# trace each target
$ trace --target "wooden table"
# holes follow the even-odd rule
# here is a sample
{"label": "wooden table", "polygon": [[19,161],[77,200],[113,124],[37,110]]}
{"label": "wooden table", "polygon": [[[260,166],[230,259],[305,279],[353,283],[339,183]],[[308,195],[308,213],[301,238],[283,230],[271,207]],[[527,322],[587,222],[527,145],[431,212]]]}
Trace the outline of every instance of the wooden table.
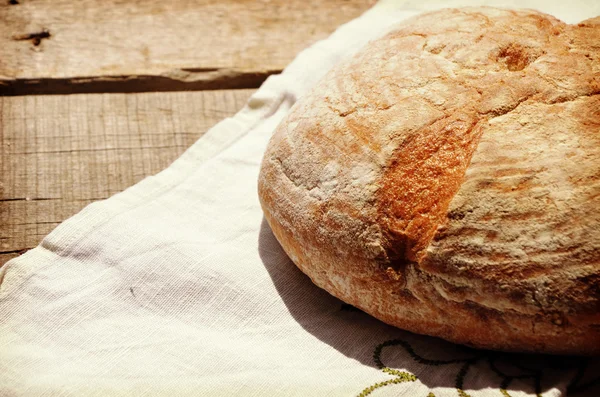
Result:
{"label": "wooden table", "polygon": [[309,2],[305,0],[217,1],[168,0],[0,0],[0,225],[0,265],[31,248],[60,223],[94,201],[104,199],[165,168],[215,123],[241,109],[250,95],[270,74],[279,73],[302,49],[327,36],[339,25],[356,17],[373,5],[374,0],[333,0]]}

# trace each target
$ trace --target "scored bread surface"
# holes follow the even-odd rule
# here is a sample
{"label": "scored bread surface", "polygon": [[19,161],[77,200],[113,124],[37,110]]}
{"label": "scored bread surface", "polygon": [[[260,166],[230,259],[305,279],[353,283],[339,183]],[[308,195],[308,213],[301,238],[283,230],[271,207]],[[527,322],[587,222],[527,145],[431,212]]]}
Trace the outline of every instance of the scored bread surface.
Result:
{"label": "scored bread surface", "polygon": [[300,100],[278,127],[265,153],[259,178],[259,196],[269,225],[292,261],[320,287],[388,323],[410,331],[432,335],[463,344],[494,349],[573,354],[600,354],[600,45],[600,17],[570,26],[548,15],[529,10],[516,11],[484,7],[442,10],[412,18],[384,37],[371,42],[355,56],[333,69],[312,91]]}

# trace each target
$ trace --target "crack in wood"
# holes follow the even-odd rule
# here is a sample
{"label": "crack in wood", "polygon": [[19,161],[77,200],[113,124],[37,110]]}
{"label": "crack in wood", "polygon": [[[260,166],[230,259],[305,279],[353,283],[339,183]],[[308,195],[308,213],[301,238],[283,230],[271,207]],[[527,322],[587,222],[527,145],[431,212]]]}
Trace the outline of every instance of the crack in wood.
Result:
{"label": "crack in wood", "polygon": [[[3,185],[0,192],[0,249],[13,253],[0,254],[0,266],[20,253],[22,249],[35,247],[59,224],[92,202],[103,200],[133,185],[143,178],[157,173],[178,157],[180,153],[198,139],[212,125],[236,112],[245,105],[253,90],[222,90],[214,91],[130,94],[126,95],[79,95],[66,98],[43,96],[32,98],[0,98],[0,135],[3,135],[4,153],[0,155],[0,162],[5,161]],[[112,151],[89,151],[72,154],[41,153],[33,156],[17,155],[11,152],[30,152],[96,148],[110,148]],[[61,157],[59,170],[53,169],[57,156]],[[23,134],[22,125],[27,126],[27,133]],[[128,124],[122,124],[121,120],[128,120]]]}
{"label": "crack in wood", "polygon": [[70,77],[60,78],[21,78],[0,80],[0,96],[35,95],[56,95],[90,93],[130,93],[153,92],[192,91],[257,88],[271,75],[281,73],[281,69],[253,71],[213,68],[185,68],[165,72],[159,75],[129,75]]}
{"label": "crack in wood", "polygon": [[74,198],[72,199],[60,197],[48,198],[10,198],[0,198],[0,202],[36,201],[45,201],[56,200],[66,202],[89,201],[96,201],[105,199],[110,196],[105,197],[101,197],[81,198]]}
{"label": "crack in wood", "polygon": [[181,68],[180,70],[184,71],[185,72],[197,73],[202,72],[213,72],[221,70],[224,70],[219,68],[213,68],[199,67],[197,68]]}
{"label": "crack in wood", "polygon": [[32,248],[22,248],[24,249],[8,250],[4,251],[0,251],[0,254],[16,254],[20,255],[26,252]]}
{"label": "crack in wood", "polygon": [[30,40],[34,46],[39,46],[43,39],[50,39],[51,35],[48,29],[42,29],[41,31],[37,32],[21,34],[12,36],[12,39],[16,41],[25,41]]}
{"label": "crack in wood", "polygon": [[59,198],[38,198],[22,197],[19,197],[15,198],[0,198],[0,202],[22,201],[40,201],[55,200]]}
{"label": "crack in wood", "polygon": [[[317,2],[308,8],[303,0],[286,0],[262,1],[251,7],[237,0],[198,2],[187,0],[159,1],[132,1],[121,7],[123,2],[90,0],[70,1],[36,0],[3,0],[8,17],[0,23],[6,34],[0,34],[0,95],[114,93],[127,93],[214,90],[218,89],[257,88],[271,74],[278,73],[290,63],[300,51],[330,35],[337,27],[357,17],[373,5],[376,0],[337,0]],[[13,33],[26,42],[13,41]]]}
{"label": "crack in wood", "polygon": [[103,148],[72,149],[64,150],[43,151],[25,152],[13,152],[8,154],[15,155],[26,155],[49,154],[76,153],[85,152],[109,152],[123,150],[144,150],[167,149],[185,149],[188,147],[184,145],[166,145],[164,146],[150,146],[146,147],[142,146],[138,147],[125,147]]}
{"label": "crack in wood", "polygon": [[37,225],[54,224],[58,224],[62,222],[63,221],[38,221],[40,222],[36,222],[16,223],[7,223],[6,226],[18,226]]}

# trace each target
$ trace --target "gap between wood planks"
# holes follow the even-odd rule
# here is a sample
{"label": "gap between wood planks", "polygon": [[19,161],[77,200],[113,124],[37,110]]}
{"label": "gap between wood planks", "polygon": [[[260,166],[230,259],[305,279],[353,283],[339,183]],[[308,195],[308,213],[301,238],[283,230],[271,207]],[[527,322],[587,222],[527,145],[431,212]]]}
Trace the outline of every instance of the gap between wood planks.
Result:
{"label": "gap between wood planks", "polygon": [[215,123],[241,109],[253,90],[243,89],[259,87],[268,76],[281,72],[301,50],[330,35],[337,27],[359,15],[375,4],[375,0],[327,0],[307,4],[306,0],[213,1],[207,0],[105,0],[0,0],[0,265],[37,245],[54,227],[92,202],[108,197],[165,168]]}
{"label": "gap between wood planks", "polygon": [[240,110],[255,90],[241,89],[122,94],[44,95],[0,97],[0,265],[34,247],[60,223],[93,202],[110,197],[143,179],[164,169],[216,123]]}
{"label": "gap between wood planks", "polygon": [[281,73],[282,69],[277,69],[262,71],[248,71],[221,69],[208,70],[180,69],[161,76],[142,75],[106,76],[67,78],[19,79],[7,81],[0,81],[0,96],[33,95],[52,95],[98,93],[131,93],[154,92],[195,91],[208,90],[258,88],[270,75]]}
{"label": "gap between wood planks", "polygon": [[119,0],[0,0],[0,96],[43,94],[166,92],[253,88],[259,87],[268,76],[281,72],[301,50],[329,36],[337,27],[355,18],[375,4],[375,0],[335,0],[307,2],[303,0],[264,0],[250,1],[228,0],[130,0],[126,2]]}

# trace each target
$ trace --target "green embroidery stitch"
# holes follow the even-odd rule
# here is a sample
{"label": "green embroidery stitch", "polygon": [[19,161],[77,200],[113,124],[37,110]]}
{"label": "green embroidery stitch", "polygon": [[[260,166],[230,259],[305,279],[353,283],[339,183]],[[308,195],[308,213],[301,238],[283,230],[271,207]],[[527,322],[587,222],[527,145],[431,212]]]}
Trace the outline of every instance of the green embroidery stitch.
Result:
{"label": "green embroidery stitch", "polygon": [[490,369],[502,379],[499,389],[501,393],[504,397],[511,397],[507,390],[511,382],[515,379],[533,379],[536,396],[541,397],[541,379],[542,375],[541,371],[527,368],[518,364],[514,363],[512,365],[527,373],[522,375],[508,375],[504,373],[497,367],[495,362],[499,357],[500,353],[494,353],[490,352],[487,359]]}
{"label": "green embroidery stitch", "polygon": [[[498,391],[503,397],[512,397],[507,390],[514,379],[528,380],[532,382],[537,397],[542,397],[542,383],[543,369],[552,367],[557,363],[543,363],[539,369],[529,368],[515,360],[515,356],[508,355],[504,353],[487,351],[480,351],[464,348],[473,354],[473,357],[447,360],[436,360],[425,358],[417,354],[409,343],[403,340],[397,339],[386,341],[376,346],[373,355],[374,362],[382,372],[395,376],[396,378],[377,383],[364,389],[358,396],[362,397],[367,396],[377,389],[392,384],[415,381],[419,378],[408,372],[390,368],[385,365],[381,359],[382,352],[386,347],[398,346],[402,347],[414,361],[425,365],[438,366],[457,363],[463,363],[455,378],[455,387],[459,397],[472,397],[463,390],[465,378],[471,366],[483,359],[487,361],[490,369],[501,379]],[[573,378],[567,387],[568,393],[581,391],[600,383],[600,376],[581,384],[588,366],[588,359],[584,358],[578,359],[574,358],[577,364],[577,370]],[[512,366],[523,372],[520,374],[506,374],[495,364],[499,360]],[[567,369],[574,367],[572,362],[566,365],[562,362],[560,367]],[[436,397],[431,391],[426,397]]]}
{"label": "green embroidery stitch", "polygon": [[461,389],[459,389],[457,388],[458,395],[461,397],[471,397],[470,395],[465,392]]}
{"label": "green embroidery stitch", "polygon": [[385,368],[382,368],[382,372],[397,376],[406,379],[406,381],[415,381],[417,378],[413,375],[406,372],[395,370],[387,367],[383,367]]}
{"label": "green embroidery stitch", "polygon": [[376,346],[373,357],[374,361],[379,369],[380,369],[385,373],[396,376],[396,378],[374,384],[364,389],[357,397],[363,397],[367,396],[377,389],[392,384],[396,384],[404,382],[412,382],[417,380],[416,376],[407,372],[396,370],[385,366],[381,359],[381,354],[383,349],[388,346],[393,346],[398,341],[388,341]]}
{"label": "green embroidery stitch", "polygon": [[380,358],[383,348],[391,346],[401,346],[410,356],[413,360],[422,364],[429,365],[438,366],[456,363],[465,363],[457,375],[456,380],[456,387],[459,397],[471,397],[470,395],[462,390],[464,378],[470,366],[483,357],[482,353],[471,358],[463,359],[439,360],[434,360],[423,357],[417,354],[409,343],[403,340],[397,339],[387,341],[377,346],[374,353],[374,361],[379,368],[383,368],[384,366]]}
{"label": "green embroidery stitch", "polygon": [[[364,389],[357,397],[365,397],[372,393],[376,389],[392,384],[396,384],[404,382],[417,380],[415,376],[407,373],[405,373],[406,377],[400,377],[381,382],[375,384]],[[409,378],[414,377],[414,380]]]}

